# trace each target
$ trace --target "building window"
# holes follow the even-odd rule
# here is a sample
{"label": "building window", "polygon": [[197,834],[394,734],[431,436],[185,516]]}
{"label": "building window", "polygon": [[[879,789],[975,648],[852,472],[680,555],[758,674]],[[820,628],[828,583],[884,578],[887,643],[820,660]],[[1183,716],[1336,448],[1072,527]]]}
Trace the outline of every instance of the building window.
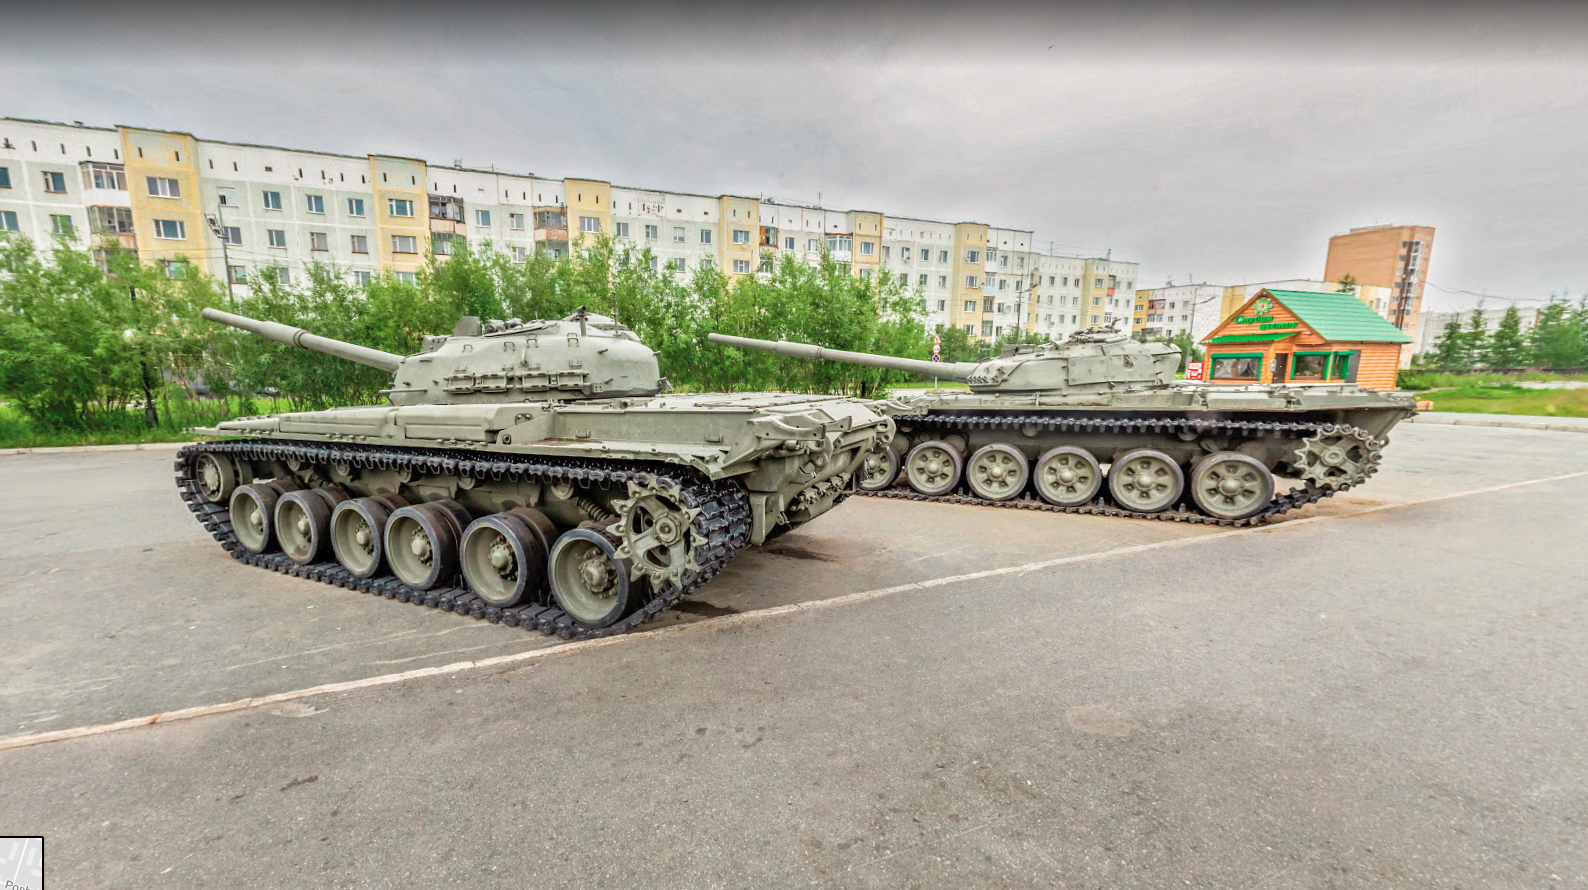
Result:
{"label": "building window", "polygon": [[977,311],[977,301],[973,300],[965,300],[963,311],[967,313],[972,313]]}
{"label": "building window", "polygon": [[1094,297],[1093,304],[1095,306],[1102,306],[1102,297]]}
{"label": "building window", "polygon": [[683,243],[685,240],[685,227],[674,227],[673,232],[673,241],[676,243]]}
{"label": "building window", "polygon": [[317,195],[306,195],[306,206],[307,212],[314,214],[324,214],[324,203],[323,196]]}
{"label": "building window", "polygon": [[947,287],[948,276],[944,275],[940,275],[938,278],[938,288]]}
{"label": "building window", "polygon": [[291,285],[291,274],[289,269],[284,266],[275,267],[275,272],[278,283],[282,285]]}
{"label": "building window", "polygon": [[965,324],[963,326],[964,332],[968,335],[974,335],[975,328],[974,324]]}
{"label": "building window", "polygon": [[990,320],[984,320],[981,324],[981,336],[992,336],[993,332],[993,322]]}
{"label": "building window", "polygon": [[746,245],[750,243],[750,232],[747,230],[739,230],[735,229],[732,234],[733,243],[736,244]]}
{"label": "building window", "polygon": [[682,272],[687,270],[687,262],[685,258],[679,257],[671,259],[671,267],[673,271]]}
{"label": "building window", "polygon": [[[44,186],[44,190],[48,193],[57,193],[62,194],[66,193],[66,182],[64,173],[55,172],[43,172]],[[153,183],[155,181],[152,177],[149,182]]]}
{"label": "building window", "polygon": [[645,225],[645,238],[649,240],[659,240],[659,227],[656,225]]}
{"label": "building window", "polygon": [[476,225],[487,227],[491,226],[491,212],[488,210],[476,209]]}
{"label": "building window", "polygon": [[[117,166],[102,164],[88,164],[83,171],[85,187],[93,189],[127,191],[124,169]],[[9,187],[8,174],[0,174],[5,176],[5,181],[0,181],[0,187]]]}
{"label": "building window", "polygon": [[821,249],[819,239],[808,239],[807,244],[807,250],[811,252],[816,252]]}
{"label": "building window", "polygon": [[281,196],[279,192],[273,191],[265,191],[262,193],[263,199],[263,208],[267,210],[282,210]]}
{"label": "building window", "polygon": [[168,260],[162,262],[165,274],[168,279],[182,279],[186,277],[186,263],[181,261]]}
{"label": "building window", "polygon": [[875,245],[873,242],[865,241],[861,241],[861,255],[866,256],[874,255]]}
{"label": "building window", "polygon": [[171,198],[180,198],[180,191],[178,181],[172,178],[146,177],[149,196]]}
{"label": "building window", "polygon": [[[700,240],[702,244],[708,244],[712,243],[712,231],[703,229],[700,233]],[[734,236],[734,243],[741,243],[738,239],[739,232],[735,231]],[[742,243],[749,243],[747,240]]]}
{"label": "building window", "polygon": [[1104,286],[1104,279],[1100,277],[1094,279],[1094,287],[1101,288]]}
{"label": "building window", "polygon": [[521,262],[527,261],[528,256],[528,249],[523,246],[512,246],[510,249],[515,260]]}
{"label": "building window", "polygon": [[976,263],[980,261],[980,255],[978,251],[974,250],[969,250],[967,253],[967,262]]}
{"label": "building window", "polygon": [[412,285],[416,283],[415,272],[407,272],[399,271],[394,273],[395,279],[399,282]]}
{"label": "building window", "polygon": [[155,219],[153,223],[154,227],[154,234],[157,239],[172,240],[185,240],[185,221],[161,220]]}
{"label": "building window", "polygon": [[359,286],[366,287],[370,285],[373,277],[371,271],[359,270],[354,270],[352,274],[354,282]]}
{"label": "building window", "polygon": [[329,251],[328,234],[319,232],[310,232],[310,246],[312,251]]}
{"label": "building window", "polygon": [[1007,289],[1008,279],[998,279],[998,290],[1002,291]]}
{"label": "building window", "polygon": [[417,241],[416,236],[406,236],[394,235],[392,238],[392,249],[394,253],[414,254],[417,253]]}
{"label": "building window", "polygon": [[523,231],[525,228],[525,215],[521,213],[510,213],[509,216],[510,229],[517,231]]}
{"label": "building window", "polygon": [[368,238],[364,235],[351,235],[351,252],[355,254],[368,254]]}
{"label": "building window", "polygon": [[365,217],[365,207],[363,199],[355,198],[347,198],[348,215],[354,217]]}
{"label": "building window", "polygon": [[438,256],[449,256],[454,253],[453,246],[453,235],[450,233],[432,233],[432,252]]}
{"label": "building window", "polygon": [[267,234],[268,246],[272,248],[281,248],[283,249],[287,247],[285,230],[267,230]]}
{"label": "building window", "polygon": [[237,265],[229,266],[229,281],[234,284],[247,284],[247,279],[246,270],[244,266]]}
{"label": "building window", "polygon": [[918,276],[918,281],[917,283],[919,287],[926,287],[928,282],[928,275],[923,273]]}
{"label": "building window", "polygon": [[827,239],[827,249],[832,252],[837,252],[846,254],[852,251],[852,240],[851,236],[844,236],[829,236]]}
{"label": "building window", "polygon": [[786,250],[795,250],[796,240],[794,237],[790,236],[784,239],[784,246]]}
{"label": "building window", "polygon": [[657,271],[658,265],[658,258],[652,254],[649,258],[648,266],[651,271]]}
{"label": "building window", "polygon": [[994,307],[992,298],[987,298],[982,301],[982,311],[987,312],[992,312]]}
{"label": "building window", "polygon": [[872,278],[872,269],[862,269],[860,272],[860,277],[862,281],[869,282]]}
{"label": "building window", "polygon": [[599,218],[594,217],[580,216],[579,221],[580,231],[587,233],[600,233],[601,230]]}
{"label": "building window", "polygon": [[11,211],[0,211],[0,231],[9,232],[15,232],[19,231],[17,212]]}
{"label": "building window", "polygon": [[0,167],[0,188],[4,188],[8,189],[12,188],[10,172],[9,168],[5,167]]}
{"label": "building window", "polygon": [[414,202],[409,199],[394,199],[388,199],[388,207],[389,215],[395,217],[403,217],[410,218],[414,216]]}
{"label": "building window", "polygon": [[965,285],[968,288],[976,288],[978,285],[978,277],[973,275],[967,275]]}
{"label": "building window", "polygon": [[[911,248],[906,246],[907,247],[901,247],[900,256],[901,261],[908,262],[911,258]],[[884,251],[884,256],[886,256],[887,249],[885,246]]]}
{"label": "building window", "polygon": [[618,237],[625,238],[629,238],[629,224],[626,222],[619,222],[614,224],[614,234]]}
{"label": "building window", "polygon": [[51,215],[52,230],[55,235],[70,235],[75,232],[73,220],[70,215]]}
{"label": "building window", "polygon": [[940,300],[937,304],[937,311],[942,312],[946,311],[946,300]]}
{"label": "building window", "polygon": [[228,226],[221,229],[221,240],[227,245],[237,246],[242,244],[241,233],[240,227]]}
{"label": "building window", "polygon": [[733,270],[735,274],[748,274],[750,271],[750,261],[746,260],[733,260]]}
{"label": "building window", "polygon": [[1235,354],[1233,355],[1214,355],[1210,357],[1212,365],[1212,378],[1221,379],[1239,379],[1260,380],[1263,358],[1262,354]]}

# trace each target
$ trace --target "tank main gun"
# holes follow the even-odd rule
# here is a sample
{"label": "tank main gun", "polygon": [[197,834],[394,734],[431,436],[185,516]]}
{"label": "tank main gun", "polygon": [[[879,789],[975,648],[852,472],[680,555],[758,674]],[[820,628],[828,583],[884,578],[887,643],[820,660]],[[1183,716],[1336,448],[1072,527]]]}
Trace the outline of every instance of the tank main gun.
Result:
{"label": "tank main gun", "polygon": [[279,323],[257,320],[207,307],[201,311],[202,318],[241,329],[273,341],[330,355],[395,374],[404,358],[391,353],[316,335],[302,329]]}
{"label": "tank main gun", "polygon": [[764,351],[806,359],[827,360],[912,373],[925,377],[940,377],[965,383],[979,363],[943,363],[839,350],[786,341],[772,341],[710,333],[707,340],[717,344]]}

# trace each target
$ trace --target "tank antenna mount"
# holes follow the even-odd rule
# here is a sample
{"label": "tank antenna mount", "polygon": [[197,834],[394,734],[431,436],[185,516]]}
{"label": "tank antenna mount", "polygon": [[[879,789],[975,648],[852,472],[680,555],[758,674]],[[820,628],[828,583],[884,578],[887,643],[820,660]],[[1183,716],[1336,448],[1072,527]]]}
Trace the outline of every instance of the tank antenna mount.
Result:
{"label": "tank antenna mount", "polygon": [[581,305],[573,316],[578,320],[580,327],[580,334],[582,340],[585,336],[586,330],[587,310],[586,306]]}

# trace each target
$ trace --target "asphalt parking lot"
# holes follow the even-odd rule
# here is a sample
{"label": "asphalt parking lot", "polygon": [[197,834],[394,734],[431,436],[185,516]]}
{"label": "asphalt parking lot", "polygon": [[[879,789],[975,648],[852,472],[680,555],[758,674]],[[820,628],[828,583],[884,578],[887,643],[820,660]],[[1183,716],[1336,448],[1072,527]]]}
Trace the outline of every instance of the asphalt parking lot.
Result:
{"label": "asphalt parking lot", "polygon": [[1410,425],[1396,429],[1383,471],[1365,486],[1256,531],[857,498],[766,550],[746,554],[655,632],[585,647],[247,568],[227,559],[176,499],[167,452],[1,456],[0,738],[61,730],[499,656],[520,660],[148,727],[0,751],[0,824],[49,838],[49,877],[66,886],[241,886],[268,874],[311,886],[1070,887],[1588,887],[1588,714],[1587,451],[1579,433]]}

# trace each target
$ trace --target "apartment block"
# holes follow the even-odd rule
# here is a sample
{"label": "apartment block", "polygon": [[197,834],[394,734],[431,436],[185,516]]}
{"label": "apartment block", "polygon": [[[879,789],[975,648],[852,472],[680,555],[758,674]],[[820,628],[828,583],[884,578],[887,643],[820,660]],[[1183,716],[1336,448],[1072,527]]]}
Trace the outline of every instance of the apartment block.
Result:
{"label": "apartment block", "polygon": [[1207,335],[1223,318],[1222,310],[1228,288],[1201,283],[1197,284],[1170,285],[1136,290],[1132,330],[1145,339],[1150,340],[1188,334],[1197,342]]}
{"label": "apartment block", "polygon": [[1383,314],[1395,326],[1415,338],[1435,233],[1434,227],[1410,225],[1378,225],[1351,229],[1347,234],[1333,236],[1330,240],[1323,278],[1336,282],[1348,274],[1361,284],[1390,289],[1390,308]]}
{"label": "apartment block", "polygon": [[975,338],[991,339],[1021,328],[1061,338],[1074,329],[1125,317],[1137,268],[1133,263],[1038,254],[1031,230],[888,216],[880,211],[842,210],[732,195],[713,196],[625,187],[595,178],[551,178],[378,154],[357,156],[201,139],[190,134],[127,127],[109,128],[0,118],[0,231],[27,235],[46,247],[55,235],[73,235],[91,244],[101,256],[123,249],[180,276],[193,265],[239,289],[268,276],[288,284],[300,281],[312,264],[324,264],[361,283],[384,271],[411,282],[429,253],[445,259],[468,241],[487,242],[521,261],[536,253],[566,258],[583,237],[611,236],[620,246],[651,250],[654,264],[683,276],[708,266],[733,276],[764,273],[784,254],[812,264],[827,254],[864,280],[896,275],[921,302],[930,326],[958,326]]}

